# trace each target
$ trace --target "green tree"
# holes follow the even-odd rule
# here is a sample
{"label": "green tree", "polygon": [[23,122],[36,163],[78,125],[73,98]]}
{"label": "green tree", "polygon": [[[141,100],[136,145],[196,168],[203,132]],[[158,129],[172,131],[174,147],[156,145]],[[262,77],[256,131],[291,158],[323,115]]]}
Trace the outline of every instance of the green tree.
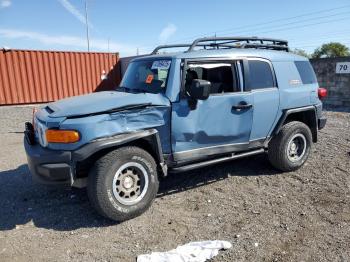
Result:
{"label": "green tree", "polygon": [[324,44],[320,47],[316,49],[312,55],[312,58],[320,58],[327,57],[325,58],[337,57],[348,56],[350,55],[349,48],[346,46],[340,43],[336,42],[329,42],[331,43]]}
{"label": "green tree", "polygon": [[292,53],[302,56],[309,58],[310,56],[306,51],[302,49],[297,49],[297,48],[293,50],[291,50]]}

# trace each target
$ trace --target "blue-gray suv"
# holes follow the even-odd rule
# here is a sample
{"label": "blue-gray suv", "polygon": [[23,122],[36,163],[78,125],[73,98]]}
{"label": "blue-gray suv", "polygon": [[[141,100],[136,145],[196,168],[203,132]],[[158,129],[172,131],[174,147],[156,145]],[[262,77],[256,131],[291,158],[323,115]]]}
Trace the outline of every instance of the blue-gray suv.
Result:
{"label": "blue-gray suv", "polygon": [[[132,59],[117,90],[100,92],[64,99],[47,105],[35,112],[32,123],[27,122],[24,142],[29,168],[34,178],[46,184],[68,184],[74,187],[86,187],[91,203],[101,215],[116,221],[123,221],[139,215],[149,207],[156,196],[160,177],[173,173],[187,171],[231,160],[267,152],[269,160],[274,167],[282,171],[292,171],[301,167],[309,156],[312,143],[317,142],[318,130],[325,126],[326,119],[322,114],[322,104],[320,99],[326,95],[325,90],[319,88],[314,72],[307,58],[290,53],[287,42],[283,40],[247,37],[199,38],[190,44],[159,46],[149,55]],[[169,48],[185,48],[184,52],[164,53]]]}

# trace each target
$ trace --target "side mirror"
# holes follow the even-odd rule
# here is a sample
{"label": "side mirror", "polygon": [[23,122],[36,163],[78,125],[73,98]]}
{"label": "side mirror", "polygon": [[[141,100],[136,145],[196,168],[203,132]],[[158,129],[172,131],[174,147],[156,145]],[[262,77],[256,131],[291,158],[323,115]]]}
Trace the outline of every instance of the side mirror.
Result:
{"label": "side mirror", "polygon": [[196,100],[205,100],[209,97],[211,84],[210,82],[205,80],[199,79],[193,79],[193,80],[190,87],[189,86],[189,90],[187,90],[191,98],[195,99]]}

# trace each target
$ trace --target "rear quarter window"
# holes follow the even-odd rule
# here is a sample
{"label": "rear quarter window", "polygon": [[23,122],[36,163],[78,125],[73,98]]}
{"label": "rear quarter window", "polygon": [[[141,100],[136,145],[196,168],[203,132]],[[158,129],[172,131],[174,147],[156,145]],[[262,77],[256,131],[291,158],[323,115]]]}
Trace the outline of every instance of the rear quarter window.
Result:
{"label": "rear quarter window", "polygon": [[317,83],[316,75],[315,74],[310,62],[306,61],[296,61],[294,62],[296,66],[303,84],[312,84]]}
{"label": "rear quarter window", "polygon": [[270,88],[275,86],[274,84],[274,80],[270,65],[270,64],[264,61],[256,60],[249,60],[248,62],[249,68],[250,88],[252,90],[257,89]]}

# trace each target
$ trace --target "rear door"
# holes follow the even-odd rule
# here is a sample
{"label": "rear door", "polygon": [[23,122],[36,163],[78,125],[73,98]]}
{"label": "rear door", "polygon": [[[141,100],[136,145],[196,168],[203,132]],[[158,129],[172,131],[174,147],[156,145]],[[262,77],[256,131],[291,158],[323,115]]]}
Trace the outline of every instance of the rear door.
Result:
{"label": "rear door", "polygon": [[[243,92],[243,77],[239,61],[227,60],[192,60],[186,61],[183,73],[183,92],[179,102],[173,103],[172,110],[172,148],[175,160],[179,161],[207,157],[205,156],[237,151],[244,150],[249,143],[253,116],[253,94],[250,92]],[[186,95],[185,90],[190,86],[192,79],[202,79],[210,81],[212,86],[210,95],[208,99],[203,101],[193,101]]]}
{"label": "rear door", "polygon": [[254,105],[253,122],[250,140],[251,143],[256,142],[256,144],[262,143],[268,135],[269,132],[277,116],[279,105],[279,98],[280,94],[278,89],[273,67],[269,60],[258,58],[249,58],[244,61],[244,65],[246,79],[245,92],[253,94]]}

